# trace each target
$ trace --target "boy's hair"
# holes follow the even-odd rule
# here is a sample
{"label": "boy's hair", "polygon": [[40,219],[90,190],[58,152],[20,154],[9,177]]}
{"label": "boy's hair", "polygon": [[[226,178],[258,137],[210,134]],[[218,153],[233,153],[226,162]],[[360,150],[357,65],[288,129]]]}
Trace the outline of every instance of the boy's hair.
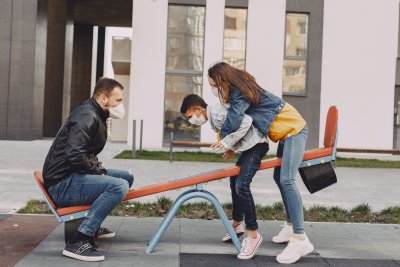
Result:
{"label": "boy's hair", "polygon": [[109,97],[114,88],[119,87],[122,91],[124,88],[121,83],[113,79],[105,77],[100,77],[102,78],[99,78],[96,84],[94,89],[93,96],[95,98],[99,97],[101,94],[105,94],[108,98]]}
{"label": "boy's hair", "polygon": [[184,114],[191,108],[195,106],[200,106],[206,109],[207,105],[203,98],[195,94],[191,94],[187,96],[183,99],[183,101],[180,110],[181,113]]}

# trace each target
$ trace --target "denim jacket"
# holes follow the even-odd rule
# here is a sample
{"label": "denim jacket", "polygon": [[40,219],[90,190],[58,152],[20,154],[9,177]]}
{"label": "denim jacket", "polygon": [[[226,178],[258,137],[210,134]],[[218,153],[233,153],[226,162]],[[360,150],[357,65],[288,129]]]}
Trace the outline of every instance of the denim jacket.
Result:
{"label": "denim jacket", "polygon": [[[247,150],[251,148],[258,143],[267,142],[267,138],[262,135],[252,124],[253,120],[249,115],[245,115],[238,129],[234,132],[226,136],[220,141],[227,149],[231,149],[236,153],[241,152]],[[207,107],[207,112],[208,120],[213,131],[218,132],[221,128],[225,121],[228,113],[228,108],[220,104],[215,104],[217,105]]]}
{"label": "denim jacket", "polygon": [[260,88],[263,91],[260,95],[259,105],[257,107],[253,105],[239,89],[235,88],[231,88],[229,98],[229,103],[230,105],[226,119],[220,133],[220,137],[222,138],[236,131],[240,126],[245,115],[246,114],[252,118],[254,126],[264,135],[267,136],[271,124],[284,106],[286,102],[281,98],[276,96],[271,93]]}

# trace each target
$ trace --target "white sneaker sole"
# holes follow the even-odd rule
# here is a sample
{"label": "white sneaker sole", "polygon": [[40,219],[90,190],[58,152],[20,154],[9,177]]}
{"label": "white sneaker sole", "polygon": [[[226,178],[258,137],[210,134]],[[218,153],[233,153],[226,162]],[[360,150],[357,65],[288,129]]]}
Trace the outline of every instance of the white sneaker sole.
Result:
{"label": "white sneaker sole", "polygon": [[251,254],[249,255],[237,255],[237,258],[240,259],[244,260],[251,259],[255,254],[255,253],[262,242],[262,237],[261,237],[255,248]]}
{"label": "white sneaker sole", "polygon": [[288,239],[279,238],[278,236],[277,236],[275,236],[272,238],[272,242],[279,244],[282,243],[286,243],[290,240]]}
{"label": "white sneaker sole", "polygon": [[279,260],[277,256],[276,261],[282,264],[291,264],[296,262],[302,257],[309,254],[314,251],[314,247],[311,243],[311,246],[306,249],[300,256],[297,255],[292,258],[289,259]]}
{"label": "white sneaker sole", "polygon": [[[232,242],[232,240],[230,236],[228,237],[226,237],[222,238],[222,242]],[[236,233],[236,236],[239,238],[245,233],[243,232],[240,232]]]}
{"label": "white sneaker sole", "polygon": [[73,253],[66,250],[63,250],[63,255],[72,258],[77,259],[83,261],[91,262],[104,261],[105,259],[105,257],[103,256],[91,256],[93,257],[84,256]]}
{"label": "white sneaker sole", "polygon": [[111,232],[113,233],[105,234],[104,234],[97,236],[97,238],[102,239],[106,238],[110,238],[115,237],[116,233],[115,235],[115,232]]}

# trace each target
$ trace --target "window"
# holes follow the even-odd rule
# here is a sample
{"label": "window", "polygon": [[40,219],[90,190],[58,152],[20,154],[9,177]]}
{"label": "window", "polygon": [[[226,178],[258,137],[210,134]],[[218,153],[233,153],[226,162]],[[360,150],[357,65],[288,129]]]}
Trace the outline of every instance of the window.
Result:
{"label": "window", "polygon": [[170,5],[168,9],[167,57],[166,64],[165,100],[164,107],[164,129],[163,140],[164,144],[169,144],[171,132],[174,132],[174,140],[191,141],[200,141],[200,127],[191,125],[180,113],[180,108],[183,98],[190,93],[201,95],[202,89],[203,58],[204,42],[204,29],[205,7],[199,6],[188,6]]}
{"label": "window", "polygon": [[246,38],[247,16],[247,9],[241,8],[225,8],[224,33],[224,40],[223,61],[239,69],[244,69],[245,67]]}
{"label": "window", "polygon": [[287,13],[286,18],[285,52],[283,72],[283,94],[290,95],[305,95],[306,93],[307,60],[307,56],[308,14],[291,13]]}

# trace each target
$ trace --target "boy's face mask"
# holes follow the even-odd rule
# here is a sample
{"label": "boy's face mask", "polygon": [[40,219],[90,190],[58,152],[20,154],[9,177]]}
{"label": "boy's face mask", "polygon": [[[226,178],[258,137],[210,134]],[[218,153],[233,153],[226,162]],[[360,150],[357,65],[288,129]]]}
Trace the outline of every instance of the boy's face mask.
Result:
{"label": "boy's face mask", "polygon": [[200,126],[206,123],[207,121],[202,113],[200,116],[201,117],[197,117],[194,113],[193,115],[189,120],[190,123],[195,125]]}
{"label": "boy's face mask", "polygon": [[[200,116],[197,116],[195,111],[194,113],[193,111],[193,113],[190,119],[189,120],[190,123],[195,125],[200,126],[206,123],[207,121],[203,114],[200,112]],[[201,109],[197,109],[199,110],[201,111]]]}

